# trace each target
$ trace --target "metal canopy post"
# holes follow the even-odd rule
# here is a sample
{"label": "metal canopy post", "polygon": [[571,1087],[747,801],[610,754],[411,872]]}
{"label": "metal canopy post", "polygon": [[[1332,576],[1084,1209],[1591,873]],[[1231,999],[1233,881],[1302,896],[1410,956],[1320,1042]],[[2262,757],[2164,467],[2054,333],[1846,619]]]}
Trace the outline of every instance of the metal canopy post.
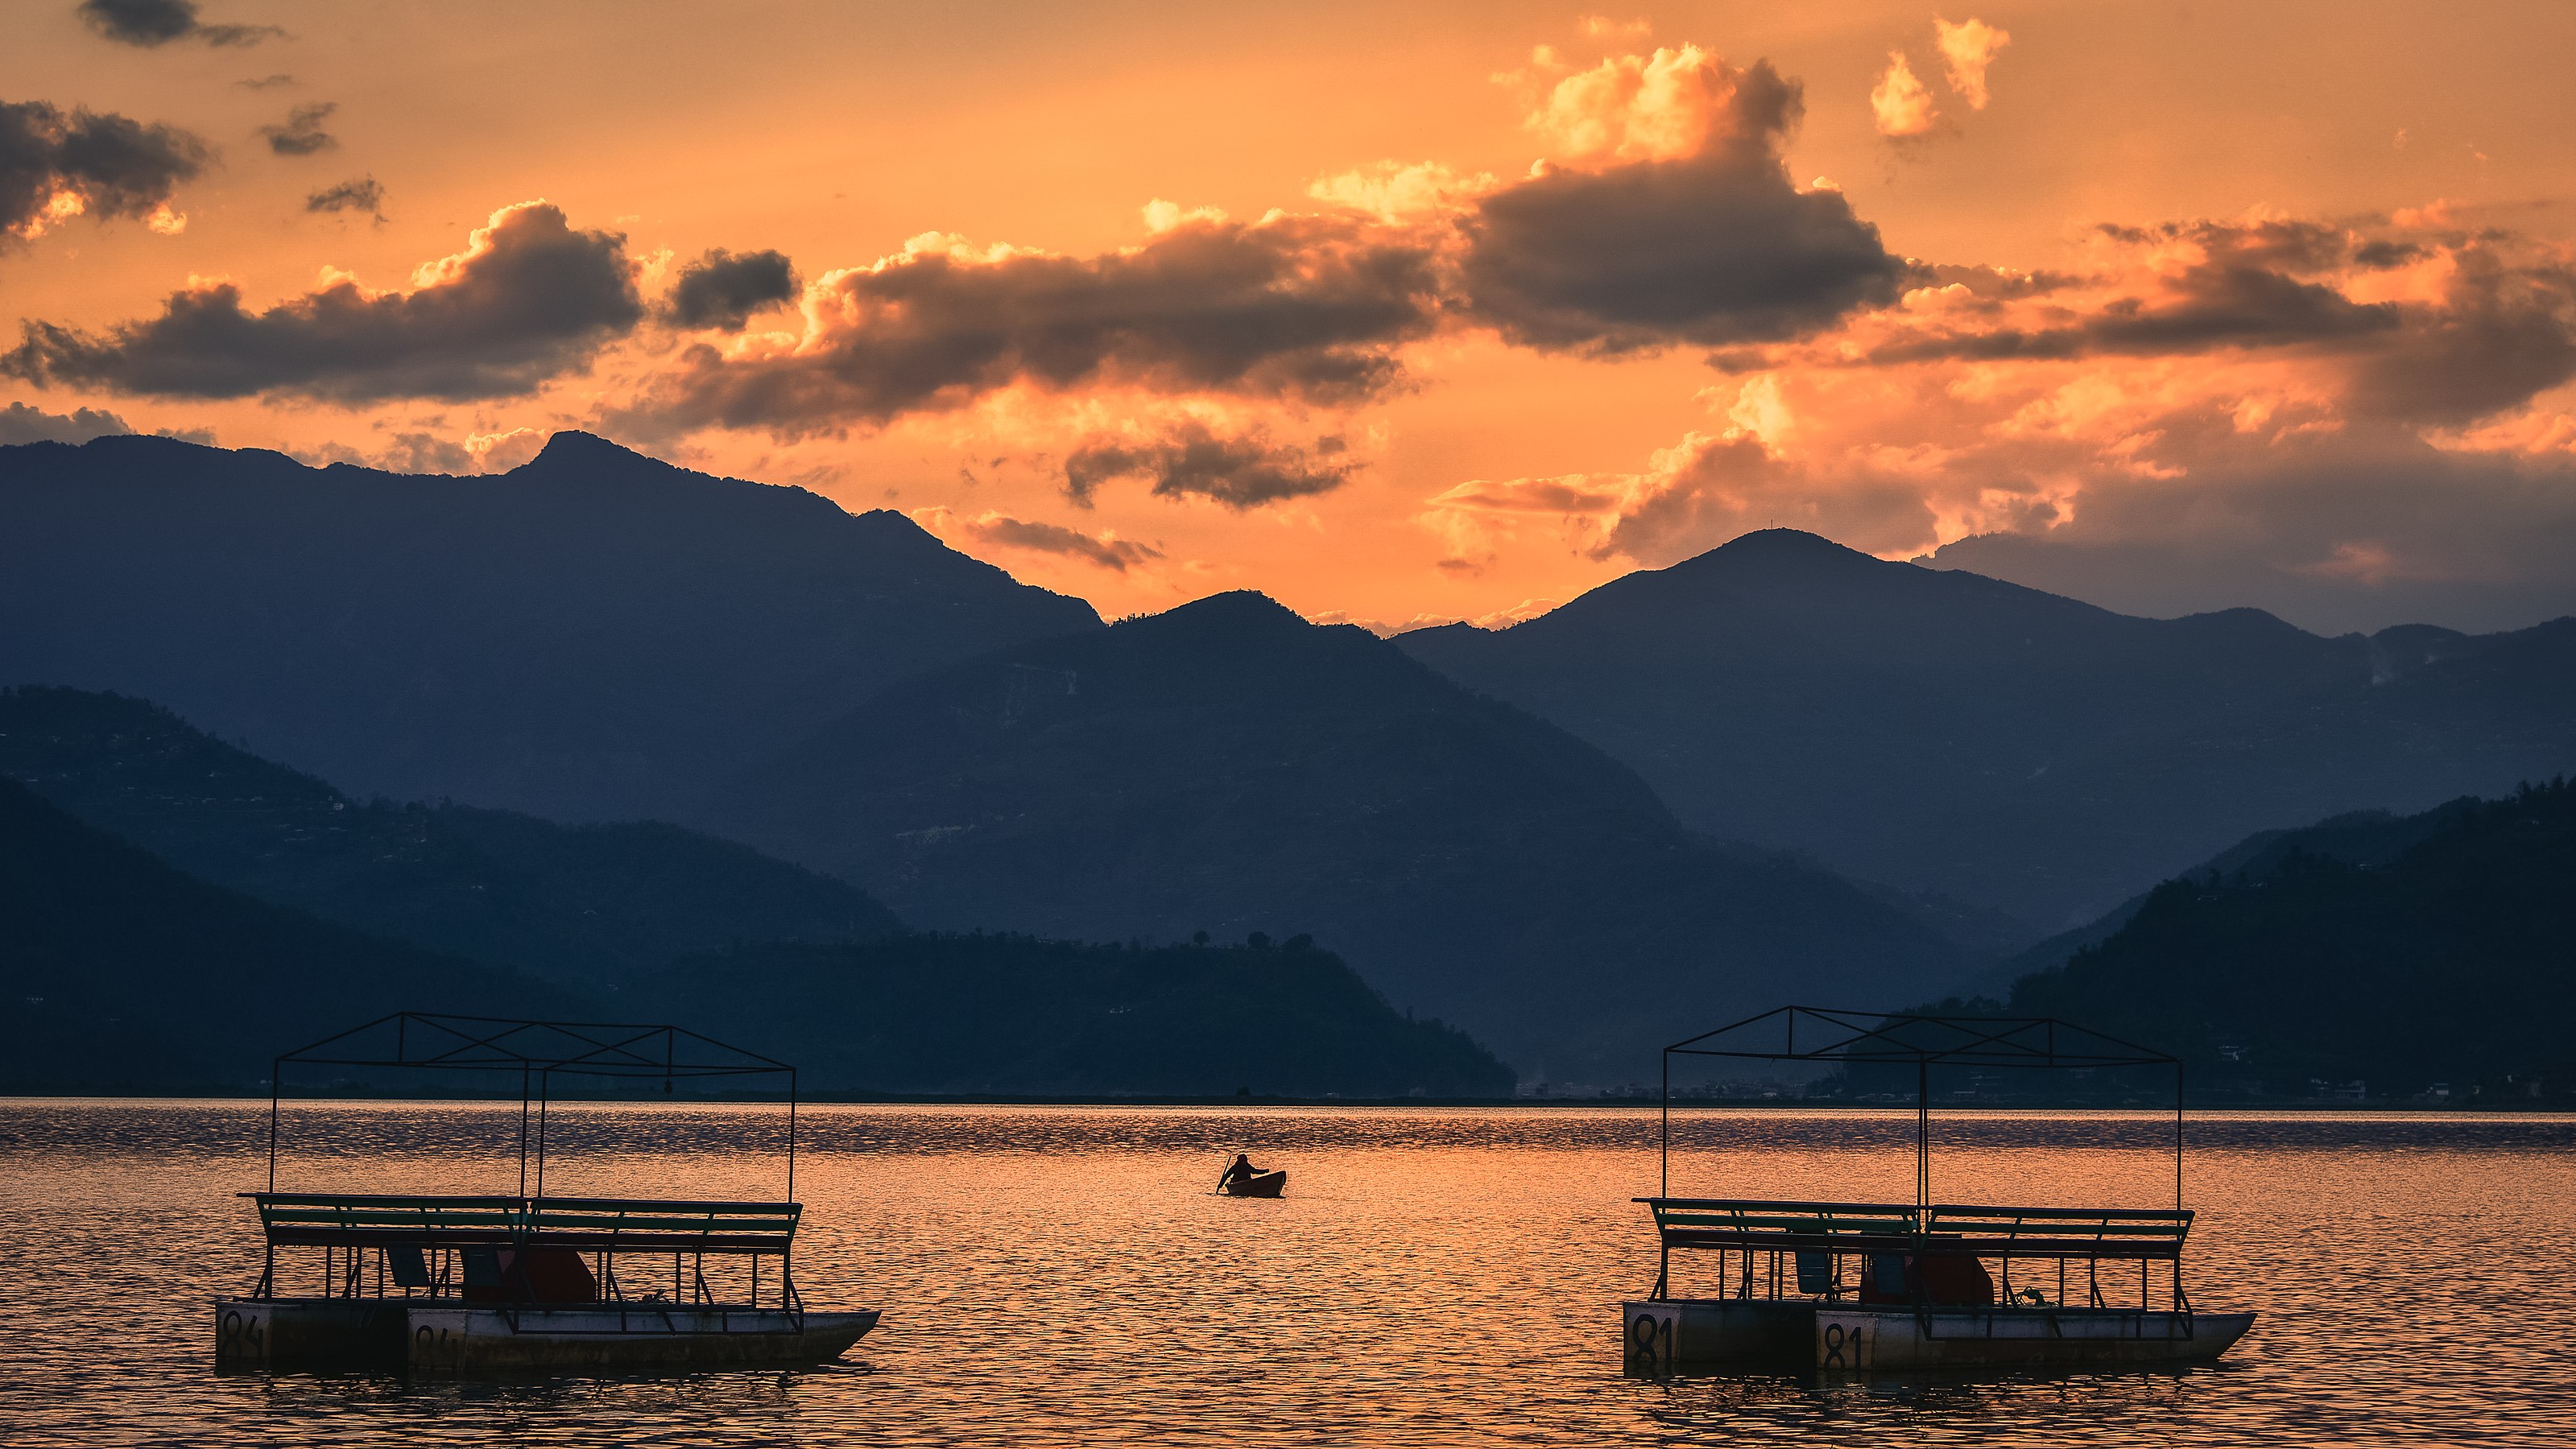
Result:
{"label": "metal canopy post", "polygon": [[[2040,1069],[2168,1067],[2174,1072],[2174,1177],[2176,1211],[2183,1204],[2184,1066],[2178,1057],[2052,1018],[1971,1017],[1871,1012],[1789,1005],[1669,1045],[1663,1050],[1664,1110],[1660,1196],[1670,1197],[1669,1124],[1671,1057],[1676,1054],[1754,1060],[1893,1066],[1912,1063],[1917,1069],[1917,1152],[1915,1205],[1919,1214],[1930,1207],[1929,1106],[1930,1070],[1936,1065]],[[1796,1033],[1802,1020],[1809,1026],[1809,1043],[1801,1048]]]}
{"label": "metal canopy post", "polygon": [[793,1197],[797,1072],[790,1064],[672,1025],[539,1021],[405,1011],[390,1014],[277,1057],[272,1066],[267,1191],[276,1192],[284,1068],[296,1064],[494,1073],[516,1069],[521,1078],[518,1197],[528,1199],[533,1126],[536,1193],[542,1199],[552,1077],[555,1073],[610,1079],[659,1077],[665,1080],[751,1076],[785,1076],[789,1101],[788,1182]]}

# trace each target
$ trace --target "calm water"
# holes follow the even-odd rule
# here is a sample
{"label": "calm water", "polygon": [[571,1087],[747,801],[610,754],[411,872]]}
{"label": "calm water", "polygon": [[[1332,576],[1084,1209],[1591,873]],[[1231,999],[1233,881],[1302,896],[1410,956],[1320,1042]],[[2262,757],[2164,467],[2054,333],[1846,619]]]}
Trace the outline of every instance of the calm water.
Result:
{"label": "calm water", "polygon": [[[797,1275],[814,1307],[881,1306],[889,1317],[843,1364],[811,1372],[411,1385],[394,1378],[214,1375],[207,1300],[256,1279],[255,1222],[233,1193],[260,1185],[265,1103],[0,1102],[0,1265],[9,1341],[0,1354],[0,1441],[13,1446],[134,1443],[923,1444],[1654,1444],[1945,1442],[1985,1444],[2576,1444],[2576,1122],[2545,1119],[2207,1118],[2194,1122],[2195,1300],[2266,1315],[2224,1366],[2181,1373],[1819,1384],[1772,1376],[1638,1382],[1619,1377],[1616,1303],[1652,1282],[1654,1251],[1630,1198],[1656,1187],[1652,1112],[814,1108],[802,1114],[797,1190],[809,1208]],[[281,1186],[389,1191],[511,1191],[516,1107],[395,1104],[289,1110]],[[1677,1192],[1910,1198],[1910,1117],[1708,1111],[1678,1118]],[[1943,1130],[1935,1193],[1952,1198],[2151,1205],[2171,1190],[2157,1123],[2105,1115],[1967,1118]],[[770,1196],[780,1192],[774,1112],[571,1108],[557,1122],[551,1192]],[[1224,1155],[1243,1147],[1291,1171],[1290,1198],[1269,1203],[1206,1196]]]}

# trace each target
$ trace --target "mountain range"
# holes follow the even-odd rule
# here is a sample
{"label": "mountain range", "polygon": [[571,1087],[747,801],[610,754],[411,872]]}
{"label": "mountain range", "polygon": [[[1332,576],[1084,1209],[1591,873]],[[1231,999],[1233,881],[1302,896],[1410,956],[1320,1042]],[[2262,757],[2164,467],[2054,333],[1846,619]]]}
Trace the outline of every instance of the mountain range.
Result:
{"label": "mountain range", "polygon": [[270,1057],[399,1008],[527,1017],[580,1013],[581,999],[510,970],[388,942],[194,879],[143,850],[84,825],[12,780],[0,779],[0,1078],[0,1091],[248,1088],[264,1079]]}
{"label": "mountain range", "polygon": [[[847,513],[816,494],[692,473],[568,432],[522,469],[487,478],[414,477],[134,436],[0,449],[0,686],[0,776],[204,889],[373,942],[351,960],[462,963],[549,1000],[685,1002],[731,1021],[751,1001],[823,1055],[923,1083],[997,1082],[989,1062],[940,1063],[916,1051],[986,1004],[1026,1023],[1061,1009],[1103,1042],[1146,1020],[1195,1023],[1233,1042],[1292,998],[1333,1020],[1295,1039],[1382,1087],[1476,1079],[1442,1022],[1466,1030],[1530,1080],[1639,1081],[1662,1041],[1791,999],[1868,1008],[2002,983],[2123,930],[2147,886],[2281,823],[2339,815],[2386,860],[2421,837],[2401,816],[2576,764],[2576,619],[2482,637],[2417,626],[2325,639],[2253,610],[2143,620],[1959,571],[1883,561],[1789,530],[1751,534],[1684,564],[1630,575],[1509,630],[1451,626],[1382,639],[1237,592],[1118,623],[952,551],[896,513]],[[1021,1083],[1107,1080],[1033,1045]],[[881,1010],[922,1014],[915,1037],[882,1036]],[[1177,1061],[1198,1049],[1177,1028],[1151,1038]],[[1254,935],[1325,943],[1261,954]]]}
{"label": "mountain range", "polygon": [[2180,878],[2156,888],[2115,932],[2056,967],[2023,976],[2008,993],[2012,1012],[2069,1018],[2177,1053],[2202,1095],[2310,1096],[2313,1084],[2361,1083],[2375,1097],[2407,1097],[2446,1087],[2454,1100],[2565,1101],[2576,1096],[2576,1042],[2566,1030],[2576,999],[2576,787],[2562,779],[2487,801],[2459,801],[2412,819],[2333,823],[2273,838],[2236,869]]}
{"label": "mountain range", "polygon": [[59,689],[0,691],[0,1091],[255,1091],[273,1055],[398,1009],[590,1020],[676,1019],[799,1061],[808,1091],[1493,1096],[1512,1090],[1513,1072],[1458,1031],[1399,1015],[1337,958],[1307,942],[1138,949],[1019,937],[909,933],[856,889],[730,844],[662,825],[562,826],[503,812],[348,801],[320,783],[212,740],[144,702]]}
{"label": "mountain range", "polygon": [[2135,618],[1973,574],[1879,560],[1802,532],[1757,531],[1674,567],[1632,573],[1529,621],[1496,631],[1458,624],[1399,635],[1399,646],[1461,683],[1550,720],[1636,769],[1689,827],[1717,836],[1802,852],[1840,872],[2008,912],[2038,936],[2074,926],[2255,830],[2358,809],[2418,810],[2463,794],[2495,794],[2576,765],[2576,619],[2480,637],[2419,625],[2325,639],[2246,608],[2169,620]]}
{"label": "mountain range", "polygon": [[905,925],[863,891],[729,842],[666,824],[638,822],[565,826],[518,813],[448,805],[353,800],[319,780],[222,743],[147,701],[61,688],[0,689],[0,770],[70,814],[209,882],[385,938],[579,987],[613,986],[660,970],[678,957],[747,941],[861,942],[899,934]]}
{"label": "mountain range", "polygon": [[1665,1040],[1788,998],[1901,999],[1966,970],[1970,958],[1905,910],[1808,863],[1706,840],[1683,827],[1635,774],[1557,727],[1462,689],[1361,628],[1313,625],[1261,595],[1237,592],[1083,634],[1030,643],[906,680],[742,777],[717,826],[797,862],[860,882],[915,925],[1096,939],[1312,934],[1329,942],[1395,1003],[1464,1026],[1531,1077],[1597,1082],[1638,1080]]}
{"label": "mountain range", "polygon": [[656,462],[580,432],[562,432],[530,463],[495,477],[413,476],[137,435],[0,448],[0,682],[77,686],[141,696],[358,796],[461,801],[573,821],[682,817],[702,786],[800,737],[900,676],[1022,640],[1100,627],[1090,605],[1028,586],[946,547],[899,513],[850,513],[806,490],[710,477]]}

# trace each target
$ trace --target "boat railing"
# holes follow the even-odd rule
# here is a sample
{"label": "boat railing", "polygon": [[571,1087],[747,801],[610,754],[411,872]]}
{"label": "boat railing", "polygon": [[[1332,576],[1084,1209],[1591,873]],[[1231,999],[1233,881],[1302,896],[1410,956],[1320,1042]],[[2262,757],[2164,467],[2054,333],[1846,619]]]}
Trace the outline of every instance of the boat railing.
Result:
{"label": "boat railing", "polygon": [[[524,1275],[500,1276],[493,1254],[510,1252],[522,1263],[543,1252],[583,1255],[592,1260],[590,1301],[662,1307],[724,1306],[706,1280],[706,1257],[749,1259],[751,1307],[761,1304],[761,1258],[776,1256],[775,1293],[779,1307],[801,1320],[802,1307],[788,1266],[802,1209],[798,1203],[707,1200],[265,1192],[241,1194],[257,1202],[267,1256],[256,1298],[273,1295],[279,1248],[320,1247],[325,1251],[324,1276],[332,1296],[365,1296],[364,1264],[373,1263],[378,1296],[387,1286],[439,1296],[461,1290],[471,1299],[479,1283],[514,1301],[534,1294]],[[615,1265],[621,1257],[665,1254],[672,1258],[672,1292],[630,1299]]]}
{"label": "boat railing", "polygon": [[2049,1304],[2046,1293],[2013,1288],[2012,1265],[2016,1259],[2054,1259],[2058,1262],[2056,1309],[2066,1309],[2071,1286],[2065,1267],[2080,1260],[2085,1270],[2080,1287],[2090,1307],[2106,1307],[2098,1266],[2105,1261],[2138,1261],[2142,1310],[2148,1295],[2147,1265],[2170,1262],[2172,1306],[2186,1310],[2179,1259],[2195,1215],[2188,1209],[2117,1209],[1653,1197],[1634,1200],[1649,1207],[1657,1226],[1663,1257],[1653,1297],[1668,1296],[1673,1249],[1740,1253],[1740,1275],[1721,1265],[1720,1278],[1737,1277],[1730,1297],[1780,1297],[1790,1292],[1829,1299],[1844,1297],[1846,1259],[1857,1269],[1850,1292],[1889,1299],[1923,1298],[1925,1276],[1910,1265],[1929,1259],[1988,1259],[2001,1263],[2003,1304]]}

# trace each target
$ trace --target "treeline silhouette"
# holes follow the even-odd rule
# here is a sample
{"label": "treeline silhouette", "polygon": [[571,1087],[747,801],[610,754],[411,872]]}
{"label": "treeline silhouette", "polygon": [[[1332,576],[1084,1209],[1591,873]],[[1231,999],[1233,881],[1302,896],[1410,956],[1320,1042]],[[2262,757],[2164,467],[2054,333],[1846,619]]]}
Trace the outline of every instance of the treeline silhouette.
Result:
{"label": "treeline silhouette", "polygon": [[676,1019],[765,1041],[823,1088],[947,1094],[1108,1094],[1494,1097],[1512,1094],[1515,1074],[1460,1030],[1399,1015],[1335,955],[1299,935],[1278,946],[1257,931],[1244,945],[1094,945],[1002,933],[922,934],[848,945],[755,944],[686,960],[637,991]]}
{"label": "treeline silhouette", "polygon": [[2063,1017],[2182,1055],[2199,1096],[2296,1099],[2362,1091],[2370,1098],[2506,1104],[2576,1099],[2576,810],[2576,787],[2562,777],[2497,800],[2456,802],[2433,813],[2424,837],[2383,864],[2353,864],[2285,842],[2256,869],[2173,880],[2155,889],[2121,930],[2057,968],[2024,977],[2010,990],[2009,1011]]}

